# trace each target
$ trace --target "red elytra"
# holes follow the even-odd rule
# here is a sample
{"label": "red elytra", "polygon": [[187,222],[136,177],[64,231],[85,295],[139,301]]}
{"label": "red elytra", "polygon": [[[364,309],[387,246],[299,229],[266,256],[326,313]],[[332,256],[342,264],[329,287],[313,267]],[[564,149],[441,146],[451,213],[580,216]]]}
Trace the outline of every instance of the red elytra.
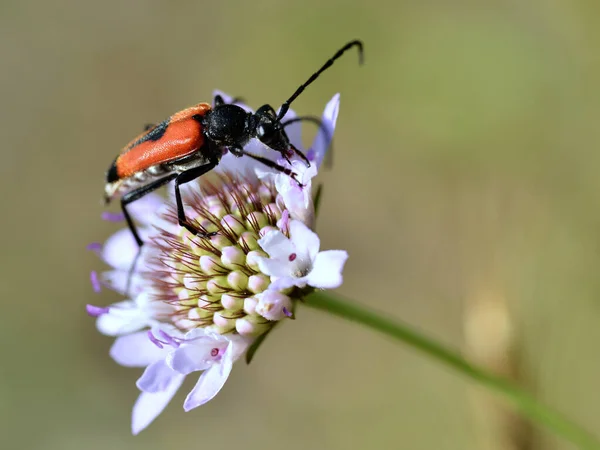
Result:
{"label": "red elytra", "polygon": [[165,121],[141,134],[128,143],[120,153],[114,163],[118,179],[126,178],[145,170],[155,165],[172,161],[189,155],[197,151],[204,145],[204,139],[201,123],[192,116],[204,116],[206,112],[212,109],[211,105],[207,103],[200,104],[187,108],[175,114]]}

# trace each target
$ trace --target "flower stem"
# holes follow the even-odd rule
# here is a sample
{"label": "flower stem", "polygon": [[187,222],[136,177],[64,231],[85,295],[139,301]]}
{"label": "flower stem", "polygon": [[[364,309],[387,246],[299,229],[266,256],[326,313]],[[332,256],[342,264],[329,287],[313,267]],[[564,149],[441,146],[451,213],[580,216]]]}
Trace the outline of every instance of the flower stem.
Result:
{"label": "flower stem", "polygon": [[338,316],[364,325],[405,343],[419,351],[456,370],[467,377],[500,395],[513,404],[515,408],[532,421],[544,426],[583,449],[593,449],[600,450],[600,442],[590,433],[575,423],[537,401],[533,396],[509,381],[503,378],[488,372],[470,363],[456,352],[417,331],[411,327],[396,320],[391,320],[384,315],[371,311],[364,307],[350,301],[342,299],[329,293],[321,291],[314,293],[306,298],[304,302],[307,306],[328,312]]}

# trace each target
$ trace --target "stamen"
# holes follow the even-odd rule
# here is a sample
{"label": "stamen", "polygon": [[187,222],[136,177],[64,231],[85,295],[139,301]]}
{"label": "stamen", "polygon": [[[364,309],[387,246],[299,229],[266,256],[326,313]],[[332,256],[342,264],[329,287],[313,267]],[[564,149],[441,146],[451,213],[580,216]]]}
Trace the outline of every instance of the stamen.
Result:
{"label": "stamen", "polygon": [[169,335],[165,332],[162,330],[160,330],[160,335],[166,340],[162,343],[175,347],[179,347],[180,345],[175,338]]}
{"label": "stamen", "polygon": [[159,340],[153,335],[151,330],[150,329],[147,333],[149,340],[155,345],[159,348],[162,349],[164,348],[161,341]]}
{"label": "stamen", "polygon": [[90,274],[90,281],[92,285],[93,290],[97,293],[101,292],[101,284],[99,280],[98,275],[96,271],[91,271]]}
{"label": "stamen", "polygon": [[311,161],[314,161],[316,157],[316,153],[312,148],[308,150],[306,154],[306,158]]}
{"label": "stamen", "polygon": [[86,307],[86,311],[89,316],[94,317],[98,317],[109,312],[109,307],[103,307],[95,306],[87,303]]}
{"label": "stamen", "polygon": [[284,315],[288,317],[289,318],[293,318],[293,313],[285,307],[283,307],[283,311]]}
{"label": "stamen", "polygon": [[87,250],[93,251],[97,253],[101,251],[102,249],[102,244],[98,242],[93,242],[89,244],[86,247]]}
{"label": "stamen", "polygon": [[102,220],[103,220],[111,222],[120,222],[125,220],[123,213],[119,213],[103,212],[101,216]]}
{"label": "stamen", "polygon": [[215,357],[219,355],[219,349],[217,348],[213,348],[211,351],[211,357]]}
{"label": "stamen", "polygon": [[290,262],[294,261],[297,257],[297,254],[295,253],[291,253],[293,254],[290,254],[288,259],[289,259]]}

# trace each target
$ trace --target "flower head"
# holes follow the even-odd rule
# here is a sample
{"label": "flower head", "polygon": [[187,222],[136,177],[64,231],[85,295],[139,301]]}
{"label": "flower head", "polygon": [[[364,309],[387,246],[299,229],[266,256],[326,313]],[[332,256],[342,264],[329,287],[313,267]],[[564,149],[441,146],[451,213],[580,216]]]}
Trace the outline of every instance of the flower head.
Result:
{"label": "flower head", "polygon": [[[102,246],[91,246],[113,270],[91,277],[96,287],[104,285],[122,294],[128,292],[131,298],[108,307],[88,306],[88,313],[97,318],[97,327],[102,333],[117,337],[110,353],[115,361],[125,366],[146,368],[137,385],[141,392],[133,411],[132,428],[134,433],[141,431],[162,411],[178,389],[186,376],[194,372],[202,372],[198,382],[185,400],[184,409],[188,411],[209,401],[220,391],[237,359],[244,354],[256,337],[267,332],[277,323],[293,316],[294,303],[315,288],[336,288],[342,283],[341,271],[348,254],[342,251],[320,251],[320,239],[311,229],[314,224],[314,211],[310,187],[333,133],[339,99],[337,95],[326,107],[319,133],[307,155],[312,162],[310,166],[297,159],[276,161],[297,174],[300,184],[280,172],[258,165],[252,159],[223,155],[216,179],[201,178],[198,183],[188,183],[183,193],[187,219],[200,233],[196,236],[178,225],[176,209],[172,198],[165,200],[155,195],[149,195],[134,203],[131,212],[145,245],[139,250],[128,229],[117,232]],[[299,121],[285,129],[296,148],[301,148]],[[270,157],[276,152],[264,150],[262,144],[252,141],[250,152]],[[290,110],[284,121],[297,116]]]}

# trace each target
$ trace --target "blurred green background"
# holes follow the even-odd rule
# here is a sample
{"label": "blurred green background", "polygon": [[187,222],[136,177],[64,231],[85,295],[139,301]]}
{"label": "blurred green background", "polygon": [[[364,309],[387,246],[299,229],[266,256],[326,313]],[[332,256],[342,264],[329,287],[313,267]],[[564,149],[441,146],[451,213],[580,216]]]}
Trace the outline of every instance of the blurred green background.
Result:
{"label": "blurred green background", "polygon": [[[355,54],[343,58],[293,105],[302,114],[319,114],[332,93],[342,92],[333,170],[322,176],[326,191],[318,227],[324,248],[344,248],[351,253],[340,292],[410,323],[495,369],[514,377],[543,400],[600,435],[600,404],[597,392],[600,373],[600,186],[599,117],[600,109],[600,4],[586,0],[370,2],[190,1],[29,1],[0,3],[1,183],[2,200],[0,349],[0,448],[8,450],[231,448],[260,449],[566,449],[573,448],[540,429],[530,430],[505,414],[464,379],[407,348],[392,343],[370,331],[305,308],[267,340],[251,367],[238,363],[227,386],[212,403],[186,414],[182,409],[184,389],[151,427],[135,438],[130,435],[129,419],[140,371],[117,366],[107,355],[112,339],[99,335],[84,310],[85,303],[108,304],[119,299],[115,293],[93,294],[88,271],[104,267],[84,246],[104,239],[118,227],[100,220],[104,172],[120,148],[148,122],[157,121],[186,106],[210,99],[214,87],[245,98],[255,108],[266,102],[277,105],[344,42],[357,37],[366,41],[366,65],[358,69]],[[510,435],[523,427],[523,436],[510,444]]]}

